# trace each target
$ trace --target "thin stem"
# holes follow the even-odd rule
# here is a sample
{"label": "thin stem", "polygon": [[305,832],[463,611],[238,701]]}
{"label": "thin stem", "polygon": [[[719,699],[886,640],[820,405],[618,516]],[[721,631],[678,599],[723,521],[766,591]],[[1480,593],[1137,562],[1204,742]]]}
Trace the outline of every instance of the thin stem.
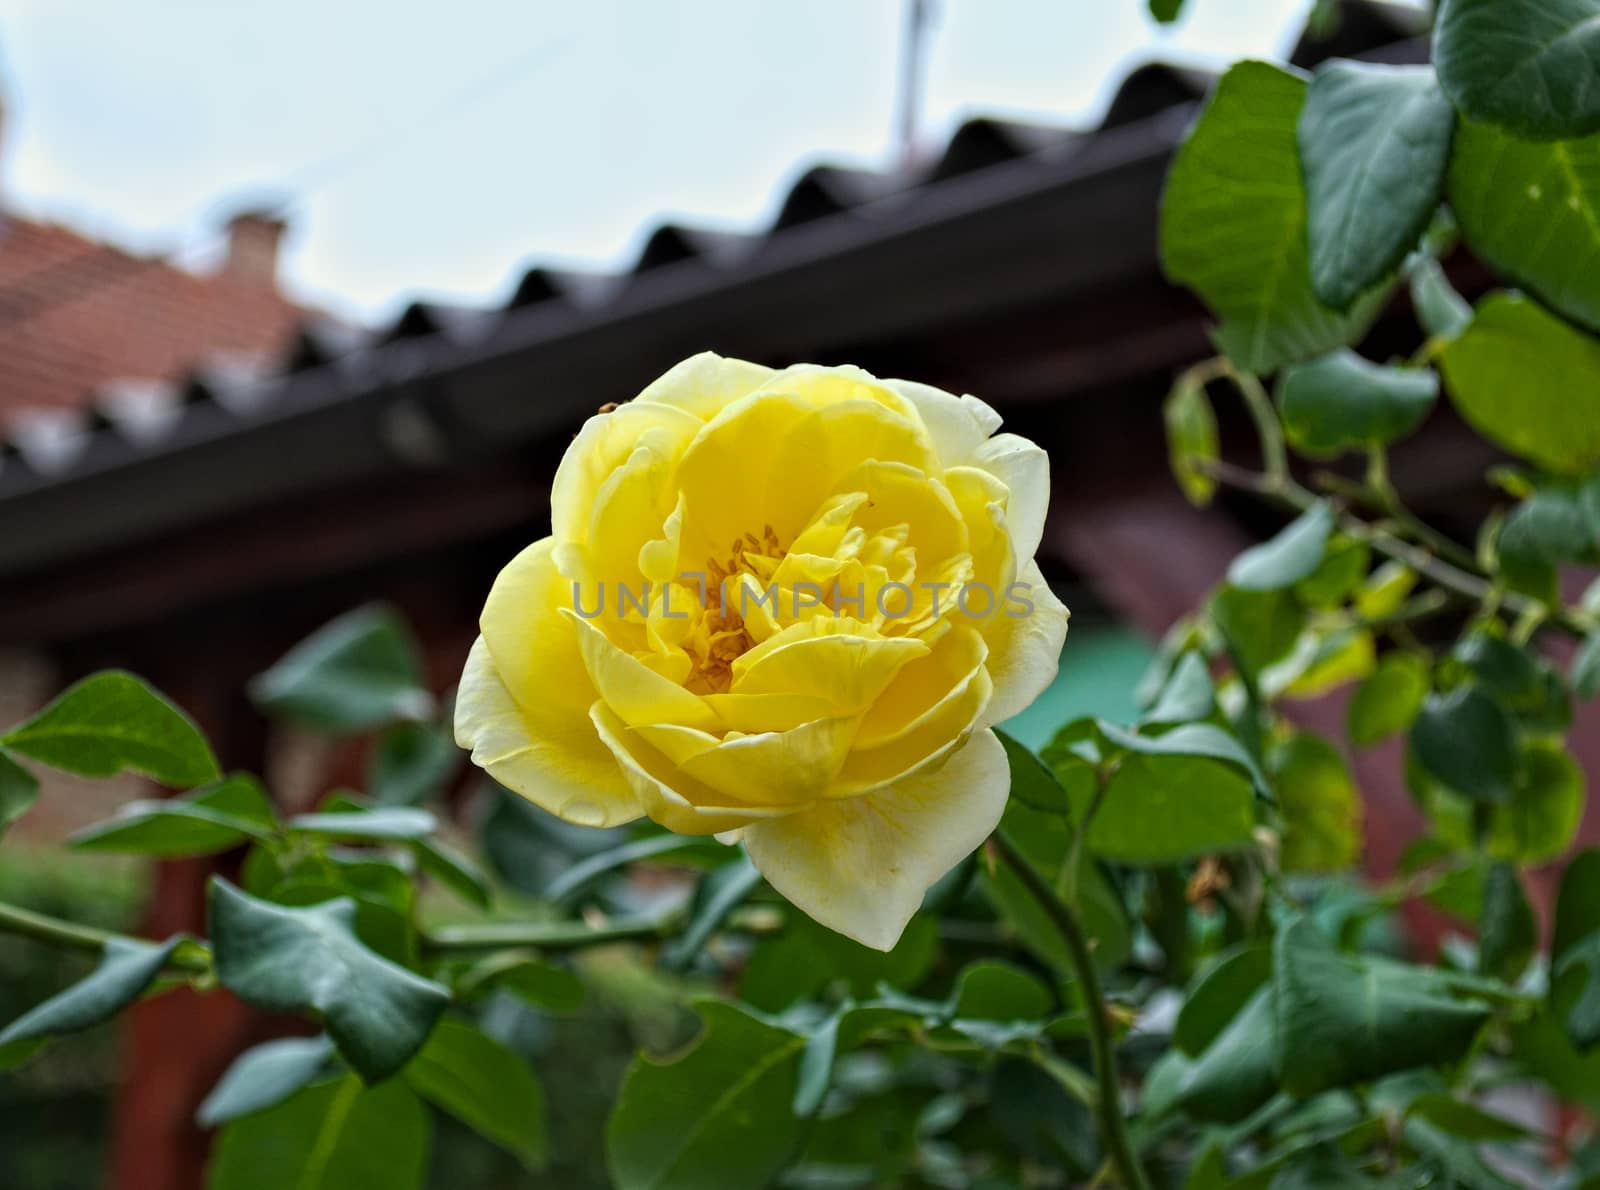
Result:
{"label": "thin stem", "polygon": [[1149,1184],[1133,1150],[1120,1102],[1121,1090],[1114,1049],[1107,1026],[1106,1007],[1088,942],[1073,911],[1057,897],[1050,885],[999,831],[989,838],[993,851],[1010,867],[1061,934],[1083,994],[1090,1046],[1098,1085],[1097,1108],[1106,1149],[1130,1190],[1149,1190]]}
{"label": "thin stem", "polygon": [[684,917],[680,912],[653,918],[624,919],[592,927],[581,922],[527,923],[523,922],[488,923],[437,928],[422,939],[423,949],[431,953],[490,950],[508,947],[528,947],[548,951],[566,951],[619,942],[660,940],[670,937],[682,928]]}
{"label": "thin stem", "polygon": [[1269,480],[1275,482],[1289,481],[1289,469],[1282,427],[1266,391],[1257,378],[1251,374],[1229,367],[1228,375],[1242,397],[1256,428],[1262,451],[1264,469]]}
{"label": "thin stem", "polygon": [[[1510,591],[1502,592],[1495,584],[1448,562],[1389,531],[1347,514],[1341,514],[1338,525],[1348,536],[1365,541],[1378,553],[1406,564],[1438,586],[1479,605],[1494,602],[1516,616],[1531,614],[1545,605]],[[1280,479],[1218,460],[1202,464],[1204,470],[1222,484],[1262,496],[1291,510],[1305,512],[1319,497],[1291,479]],[[1581,639],[1600,628],[1600,620],[1570,608],[1551,608],[1545,622]]]}
{"label": "thin stem", "polygon": [[[76,950],[99,955],[110,942],[149,943],[145,940],[63,920],[8,904],[0,903],[0,932],[27,938],[62,949]],[[209,970],[209,961],[202,955],[177,953],[169,960],[168,966],[178,971],[201,972]]]}

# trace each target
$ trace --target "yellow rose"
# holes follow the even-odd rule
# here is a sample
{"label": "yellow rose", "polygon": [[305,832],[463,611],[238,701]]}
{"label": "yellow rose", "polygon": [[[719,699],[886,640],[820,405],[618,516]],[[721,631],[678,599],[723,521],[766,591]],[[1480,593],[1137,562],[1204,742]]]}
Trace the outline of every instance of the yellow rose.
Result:
{"label": "yellow rose", "polygon": [[819,922],[876,949],[892,948],[929,887],[994,829],[1009,793],[1008,762],[990,726],[1024,709],[1053,679],[1068,620],[1033,561],[1048,507],[1048,458],[1028,440],[995,432],[1001,419],[981,401],[902,381],[880,381],[858,369],[799,366],[779,371],[706,353],[679,364],[631,402],[589,419],[564,456],[552,490],[552,535],[528,547],[501,572],[488,598],[458,692],[456,739],[501,784],[566,820],[599,828],[647,816],[674,831],[739,841],[772,886]]}

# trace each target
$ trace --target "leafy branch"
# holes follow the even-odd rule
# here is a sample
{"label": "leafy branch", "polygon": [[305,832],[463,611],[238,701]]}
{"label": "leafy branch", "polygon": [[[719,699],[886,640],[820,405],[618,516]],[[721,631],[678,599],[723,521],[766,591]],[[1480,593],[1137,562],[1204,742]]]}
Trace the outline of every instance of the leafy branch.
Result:
{"label": "leafy branch", "polygon": [[1148,1190],[1149,1184],[1132,1145],[1121,1104],[1121,1082],[1107,1020],[1107,1009],[1087,937],[1071,908],[1060,899],[1053,888],[1003,834],[997,831],[989,840],[990,850],[1012,870],[1048,917],[1066,945],[1082,999],[1097,1084],[1096,1109],[1105,1145],[1125,1184],[1133,1190]]}

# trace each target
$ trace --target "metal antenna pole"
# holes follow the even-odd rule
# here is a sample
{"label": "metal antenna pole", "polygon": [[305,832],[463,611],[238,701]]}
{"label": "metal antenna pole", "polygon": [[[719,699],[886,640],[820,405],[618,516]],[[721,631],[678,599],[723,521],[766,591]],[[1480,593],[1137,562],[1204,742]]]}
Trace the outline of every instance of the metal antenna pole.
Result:
{"label": "metal antenna pole", "polygon": [[915,162],[926,59],[926,42],[933,23],[934,0],[906,0],[906,19],[902,43],[898,124],[898,141],[901,164],[908,167]]}

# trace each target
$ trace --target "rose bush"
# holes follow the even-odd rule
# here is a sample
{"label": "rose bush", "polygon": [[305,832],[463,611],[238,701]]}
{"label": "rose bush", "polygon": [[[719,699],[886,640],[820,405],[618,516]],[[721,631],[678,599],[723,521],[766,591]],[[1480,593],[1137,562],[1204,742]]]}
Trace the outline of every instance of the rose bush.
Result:
{"label": "rose bush", "polygon": [[1001,419],[980,400],[902,381],[881,381],[856,368],[768,368],[704,353],[676,366],[633,401],[590,418],[565,455],[552,488],[552,534],[518,554],[493,585],[459,690],[456,738],[497,781],[567,821],[605,827],[647,816],[674,831],[740,841],[773,887],[819,922],[879,950],[893,946],[929,886],[994,830],[1010,787],[1006,757],[990,726],[1024,709],[1054,677],[1068,619],[1034,564],[1049,496],[1048,458],[1030,441],[997,431]]}

